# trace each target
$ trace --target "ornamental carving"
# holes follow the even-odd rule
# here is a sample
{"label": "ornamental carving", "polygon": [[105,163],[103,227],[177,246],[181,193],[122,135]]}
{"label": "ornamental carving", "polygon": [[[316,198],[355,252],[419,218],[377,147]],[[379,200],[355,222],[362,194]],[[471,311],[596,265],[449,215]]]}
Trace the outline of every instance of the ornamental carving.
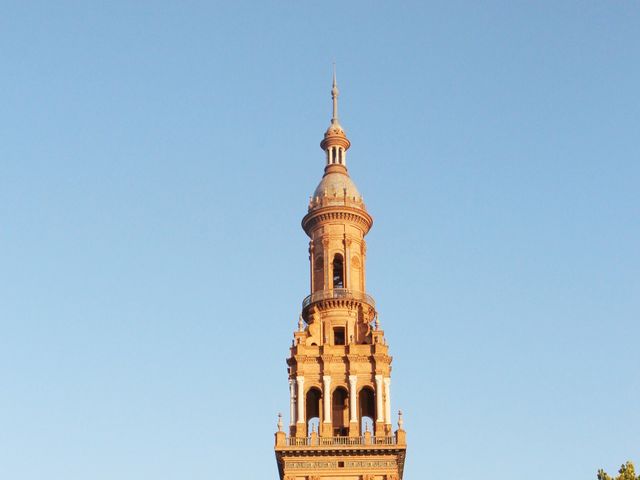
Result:
{"label": "ornamental carving", "polygon": [[328,363],[334,363],[332,364],[339,363],[343,363],[344,361],[342,356],[336,355],[326,354],[321,357],[323,362],[323,363],[327,364]]}
{"label": "ornamental carving", "polygon": [[314,345],[321,345],[321,339],[320,332],[321,328],[320,315],[317,309],[313,308],[308,318],[308,325],[306,331],[308,337],[305,342],[307,346]]}
{"label": "ornamental carving", "polygon": [[365,460],[361,461],[345,461],[345,467],[350,468],[392,468],[396,466],[396,462],[392,460],[372,460],[370,461]]}
{"label": "ornamental carving", "polygon": [[[396,460],[363,460],[361,461],[345,461],[343,465],[347,468],[393,468],[397,466]],[[338,468],[338,462],[334,461],[295,461],[287,463],[287,469],[333,469]],[[398,480],[397,476],[394,480]]]}
{"label": "ornamental carving", "polygon": [[368,362],[370,361],[370,357],[366,355],[358,354],[351,354],[347,356],[349,362],[354,363],[361,363]]}
{"label": "ornamental carving", "polygon": [[321,211],[310,212],[303,220],[303,228],[308,232],[319,223],[331,221],[345,221],[361,225],[367,233],[373,222],[370,216],[364,211],[358,209],[347,207],[341,210]]}

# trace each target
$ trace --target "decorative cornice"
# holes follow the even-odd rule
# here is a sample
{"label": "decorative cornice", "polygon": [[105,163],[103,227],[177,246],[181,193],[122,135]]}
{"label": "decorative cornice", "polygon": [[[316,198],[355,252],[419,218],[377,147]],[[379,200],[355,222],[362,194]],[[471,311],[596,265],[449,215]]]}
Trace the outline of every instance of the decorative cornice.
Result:
{"label": "decorative cornice", "polygon": [[324,354],[321,357],[321,359],[324,364],[333,363],[344,363],[345,359],[344,355]]}
{"label": "decorative cornice", "polygon": [[329,206],[316,209],[311,211],[303,218],[301,223],[303,228],[307,235],[311,236],[311,231],[320,223],[339,220],[340,221],[345,221],[360,225],[366,235],[373,224],[373,218],[365,211],[361,209],[345,206]]}
{"label": "decorative cornice", "polygon": [[357,354],[349,354],[348,353],[347,358],[350,364],[353,363],[359,363],[370,362],[373,357],[371,355]]}

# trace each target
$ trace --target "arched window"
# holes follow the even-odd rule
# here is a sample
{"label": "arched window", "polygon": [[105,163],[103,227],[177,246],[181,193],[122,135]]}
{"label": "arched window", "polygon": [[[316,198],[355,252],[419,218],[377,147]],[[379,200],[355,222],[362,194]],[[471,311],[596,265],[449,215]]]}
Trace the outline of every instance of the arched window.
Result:
{"label": "arched window", "polygon": [[344,288],[344,264],[342,255],[336,254],[333,261],[333,288]]}
{"label": "arched window", "polygon": [[375,394],[373,388],[366,386],[360,390],[358,397],[359,397],[359,417],[360,433],[362,434],[365,429],[365,424],[370,424],[372,427],[372,432],[375,419],[375,407],[376,409]]}
{"label": "arched window", "polygon": [[311,424],[319,425],[320,419],[321,406],[322,394],[320,390],[316,387],[312,387],[306,394],[306,403],[305,407],[307,431],[307,435],[310,435],[311,429]]}
{"label": "arched window", "polygon": [[332,416],[333,436],[348,436],[349,414],[349,395],[347,390],[343,387],[339,387],[334,390],[332,400]]}

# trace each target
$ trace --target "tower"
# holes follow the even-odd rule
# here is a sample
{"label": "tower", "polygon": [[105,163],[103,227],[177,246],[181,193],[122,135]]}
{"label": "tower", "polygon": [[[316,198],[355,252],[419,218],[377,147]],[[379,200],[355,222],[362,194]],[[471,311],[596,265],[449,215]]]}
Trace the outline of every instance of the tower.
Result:
{"label": "tower", "polygon": [[380,327],[373,298],[366,293],[366,236],[374,222],[347,170],[346,155],[350,143],[338,119],[338,90],[334,73],[332,90],[333,112],[331,122],[320,145],[325,152],[326,164],[323,177],[309,201],[308,211],[302,220],[302,228],[309,237],[310,295],[305,298],[287,361],[290,392],[290,422],[288,433],[283,430],[281,415],[275,437],[275,453],[281,480],[401,480],[406,450],[406,438],[400,412],[397,431],[393,431],[391,416],[390,378],[392,361],[384,334]]}

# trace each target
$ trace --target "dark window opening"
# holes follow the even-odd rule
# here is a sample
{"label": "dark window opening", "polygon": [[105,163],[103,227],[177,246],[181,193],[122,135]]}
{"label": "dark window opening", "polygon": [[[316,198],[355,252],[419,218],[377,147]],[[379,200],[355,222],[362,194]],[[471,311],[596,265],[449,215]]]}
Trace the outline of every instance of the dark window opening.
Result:
{"label": "dark window opening", "polygon": [[366,428],[366,426],[370,426],[372,432],[376,414],[375,410],[376,406],[375,395],[374,391],[371,387],[365,386],[359,393],[359,402],[360,434],[362,435]]}
{"label": "dark window opening", "polygon": [[321,412],[322,392],[317,388],[313,387],[306,393],[306,403],[305,407],[307,431],[307,435],[309,435],[312,429],[312,425],[318,428],[321,420]]}
{"label": "dark window opening", "polygon": [[336,254],[333,261],[333,288],[344,288],[344,272],[343,259],[342,255]]}
{"label": "dark window opening", "polygon": [[342,327],[336,327],[338,328],[334,328],[334,345],[345,345],[345,329]]}
{"label": "dark window opening", "polygon": [[349,432],[348,425],[349,427],[349,395],[346,389],[342,387],[338,387],[334,392],[332,398],[332,418],[333,436],[348,436]]}

